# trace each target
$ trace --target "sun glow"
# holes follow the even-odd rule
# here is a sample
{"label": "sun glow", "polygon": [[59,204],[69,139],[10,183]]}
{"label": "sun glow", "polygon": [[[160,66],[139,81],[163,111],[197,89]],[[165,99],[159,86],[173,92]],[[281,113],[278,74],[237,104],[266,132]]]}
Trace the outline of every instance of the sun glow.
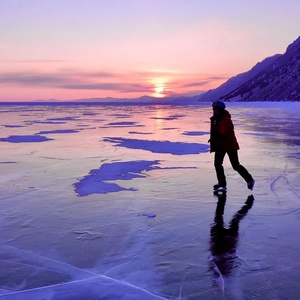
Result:
{"label": "sun glow", "polygon": [[155,92],[155,95],[158,97],[164,97],[164,94],[163,93],[165,89],[163,88],[165,87],[159,86],[158,86],[154,88]]}
{"label": "sun glow", "polygon": [[166,88],[166,84],[167,80],[162,78],[157,78],[153,80],[154,89],[154,93],[153,96],[158,98],[162,98],[165,97]]}

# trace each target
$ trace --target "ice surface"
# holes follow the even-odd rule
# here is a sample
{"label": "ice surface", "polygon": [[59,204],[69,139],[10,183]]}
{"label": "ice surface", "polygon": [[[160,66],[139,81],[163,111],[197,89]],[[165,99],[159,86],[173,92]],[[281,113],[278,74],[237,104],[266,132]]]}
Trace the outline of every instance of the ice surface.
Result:
{"label": "ice surface", "polygon": [[157,106],[52,105],[0,105],[0,149],[1,153],[0,194],[1,205],[0,220],[0,299],[220,299],[294,299],[299,294],[300,262],[300,249],[298,238],[300,231],[300,188],[299,184],[300,134],[299,103],[228,103],[241,149],[239,153],[240,161],[254,176],[256,184],[252,195],[241,178],[231,167],[226,157],[224,164],[228,183],[228,193],[213,195],[211,186],[217,182],[213,166],[213,154],[209,153],[208,145],[211,108],[209,104],[194,106]]}

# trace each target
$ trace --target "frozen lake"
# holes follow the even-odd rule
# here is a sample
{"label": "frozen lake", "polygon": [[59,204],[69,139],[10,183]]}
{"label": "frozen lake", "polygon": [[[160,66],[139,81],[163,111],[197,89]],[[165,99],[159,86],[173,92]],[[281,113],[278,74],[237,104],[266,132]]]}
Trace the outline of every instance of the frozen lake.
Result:
{"label": "frozen lake", "polygon": [[254,192],[248,190],[244,181],[231,167],[227,157],[224,164],[227,177],[228,191],[226,195],[214,195],[211,188],[216,182],[213,159],[208,147],[211,108],[208,103],[195,106],[121,106],[89,105],[0,105],[0,168],[0,198],[1,202],[0,223],[0,299],[174,299],[295,299],[300,292],[299,282],[300,276],[300,133],[300,103],[281,103],[228,103],[241,149],[239,153],[240,161],[256,179]]}

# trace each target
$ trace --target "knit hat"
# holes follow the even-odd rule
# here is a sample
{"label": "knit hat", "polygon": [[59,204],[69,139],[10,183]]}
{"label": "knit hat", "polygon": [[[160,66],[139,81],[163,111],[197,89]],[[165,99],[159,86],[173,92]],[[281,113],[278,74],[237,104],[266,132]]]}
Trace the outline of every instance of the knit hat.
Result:
{"label": "knit hat", "polygon": [[225,103],[221,101],[215,101],[212,103],[212,107],[215,107],[221,109],[225,109],[226,107]]}

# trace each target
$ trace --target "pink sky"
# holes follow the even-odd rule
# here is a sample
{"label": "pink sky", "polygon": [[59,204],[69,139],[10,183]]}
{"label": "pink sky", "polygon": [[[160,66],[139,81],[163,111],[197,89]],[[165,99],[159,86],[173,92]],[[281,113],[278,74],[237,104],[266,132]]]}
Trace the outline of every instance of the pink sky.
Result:
{"label": "pink sky", "polygon": [[249,1],[235,0],[226,1],[176,0],[153,0],[149,1],[131,0],[32,0],[28,1],[2,0],[0,12],[0,101],[24,101],[42,99],[68,100],[99,97],[134,98],[145,95],[161,97],[165,95],[197,95],[209,89],[217,87],[231,77],[250,69],[258,62],[277,53],[284,53],[287,46],[299,36],[300,20],[298,15],[300,10],[300,1],[258,0]]}

